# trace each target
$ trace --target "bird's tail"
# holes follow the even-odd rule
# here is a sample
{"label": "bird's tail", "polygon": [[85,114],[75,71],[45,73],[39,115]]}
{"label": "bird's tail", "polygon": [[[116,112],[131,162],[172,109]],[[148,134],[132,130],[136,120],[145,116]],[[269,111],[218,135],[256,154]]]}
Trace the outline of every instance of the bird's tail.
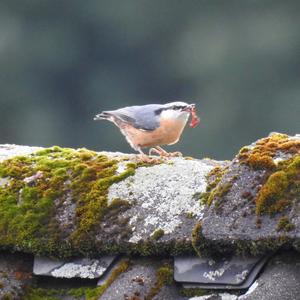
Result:
{"label": "bird's tail", "polygon": [[94,120],[102,120],[109,119],[111,116],[112,115],[108,112],[105,111],[101,112],[102,113],[96,115],[94,118]]}

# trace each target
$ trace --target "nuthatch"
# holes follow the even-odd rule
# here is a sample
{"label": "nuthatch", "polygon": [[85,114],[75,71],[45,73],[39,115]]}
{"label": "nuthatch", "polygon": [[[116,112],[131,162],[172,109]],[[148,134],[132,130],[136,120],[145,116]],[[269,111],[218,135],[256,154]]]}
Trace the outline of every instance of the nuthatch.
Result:
{"label": "nuthatch", "polygon": [[155,152],[162,156],[167,156],[171,155],[161,148],[160,145],[171,145],[176,143],[179,139],[191,113],[192,115],[191,127],[195,127],[199,123],[199,119],[196,115],[195,108],[195,104],[188,104],[184,102],[172,102],[165,104],[151,104],[147,105],[126,107],[111,111],[105,111],[95,116],[94,120],[99,120],[104,119],[113,122],[121,131],[133,149],[144,155],[142,148],[151,147],[149,154]]}

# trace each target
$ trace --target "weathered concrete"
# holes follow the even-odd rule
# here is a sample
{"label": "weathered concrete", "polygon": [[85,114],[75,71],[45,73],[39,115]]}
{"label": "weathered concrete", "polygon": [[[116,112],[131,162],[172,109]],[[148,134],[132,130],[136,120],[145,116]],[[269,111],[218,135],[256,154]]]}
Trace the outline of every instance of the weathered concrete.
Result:
{"label": "weathered concrete", "polygon": [[[282,143],[273,143],[270,136],[266,152],[261,154],[256,148],[259,144],[264,145],[265,139],[257,141],[241,151],[231,162],[178,158],[174,158],[145,166],[137,160],[137,156],[124,154],[55,148],[47,149],[38,158],[36,153],[44,148],[9,145],[0,145],[0,165],[1,169],[0,184],[1,199],[0,204],[0,248],[56,257],[76,257],[91,262],[81,265],[62,260],[64,266],[55,264],[35,274],[61,276],[69,279],[54,279],[63,283],[52,286],[41,285],[40,275],[32,275],[32,261],[29,256],[21,254],[3,254],[0,258],[0,296],[7,294],[13,299],[19,299],[25,285],[34,287],[26,291],[29,300],[35,297],[67,300],[84,299],[91,295],[103,295],[98,299],[125,299],[136,300],[150,295],[150,299],[205,300],[236,300],[271,300],[299,299],[299,263],[300,240],[299,168],[300,136],[291,137],[279,135]],[[158,284],[159,271],[167,258],[168,271],[172,272],[172,255],[195,253],[194,248],[201,254],[218,254],[224,257],[235,252],[268,253],[283,246],[285,250],[270,262],[247,291],[234,291],[222,292],[184,289],[184,284],[170,281]],[[120,273],[117,266],[106,273],[100,265],[100,272],[94,262],[104,253],[125,254],[131,265]],[[268,182],[269,178],[278,171],[288,183],[276,182],[283,187],[275,197],[265,202],[266,206],[259,209],[257,199]],[[216,166],[220,167],[221,175],[214,189],[204,194],[216,175]],[[89,278],[102,276],[101,287],[97,288],[96,280],[72,279],[77,276]],[[257,151],[254,163],[244,158],[252,152]],[[147,257],[138,260],[133,254],[140,254]],[[205,203],[200,201],[203,195],[208,196]],[[74,285],[83,289],[72,290]],[[299,253],[290,252],[291,247]],[[16,156],[25,156],[14,161]],[[289,167],[294,162],[292,173]]]}
{"label": "weathered concrete", "polygon": [[3,144],[1,145],[0,146],[0,162],[6,159],[7,159],[20,155],[26,155],[31,154],[43,149],[42,147],[36,147],[19,145],[9,144]]}
{"label": "weathered concrete", "polygon": [[170,300],[186,300],[187,298],[180,295],[179,290],[173,283],[163,283],[159,286],[159,278],[157,274],[160,267],[165,266],[166,260],[152,258],[150,263],[149,259],[134,259],[130,262],[130,266],[127,271],[119,275],[117,279],[110,285],[99,299],[104,300],[110,300],[121,299],[128,300],[137,299]]}
{"label": "weathered concrete", "polygon": [[129,222],[132,232],[129,241],[131,243],[136,243],[152,236],[156,230],[163,230],[164,234],[160,239],[160,242],[165,242],[174,239],[180,240],[190,238],[191,230],[195,219],[201,219],[204,206],[199,204],[199,195],[206,190],[206,180],[205,176],[215,167],[211,161],[185,160],[181,158],[174,158],[166,163],[153,166],[154,167],[142,167],[138,168],[133,176],[131,176],[119,183],[114,184],[110,187],[108,196],[109,204],[115,199],[122,199],[127,201],[131,207],[123,213],[124,218],[129,218]]}
{"label": "weathered concrete", "polygon": [[[283,246],[299,250],[300,238],[300,204],[299,200],[300,196],[299,192],[293,194],[289,200],[288,205],[278,209],[278,211],[271,214],[267,213],[257,213],[256,200],[258,194],[267,180],[276,170],[269,170],[263,166],[254,168],[246,164],[241,164],[238,154],[232,161],[217,187],[220,190],[228,188],[229,189],[220,196],[216,196],[211,206],[206,209],[201,220],[201,238],[209,245],[217,251],[228,251],[237,250],[243,252],[245,251],[254,254],[262,254],[272,250],[276,250]],[[297,141],[293,155],[279,150],[273,158],[275,168],[280,163],[287,162],[293,158],[299,156],[300,150],[300,137],[298,135],[288,138],[287,142]],[[293,226],[288,230],[280,230],[279,226],[280,222],[283,217]],[[295,174],[295,178],[300,176],[300,166]],[[256,145],[255,143],[247,147],[251,149]],[[297,187],[299,191],[299,183],[296,183]],[[285,200],[283,194],[282,199]]]}
{"label": "weathered concrete", "polygon": [[291,252],[282,252],[281,254],[276,256],[269,262],[264,271],[253,285],[246,294],[239,297],[238,300],[272,300],[276,299],[281,300],[296,300],[300,299],[300,293],[299,295],[300,287],[300,257],[299,253]]}
{"label": "weathered concrete", "polygon": [[[49,213],[52,217],[48,220],[44,218],[40,219],[40,228],[45,227],[47,239],[56,239],[48,242],[55,248],[64,249],[62,254],[57,251],[48,254],[46,249],[36,251],[41,254],[64,257],[68,255],[126,253],[138,253],[143,255],[192,252],[191,241],[191,233],[197,221],[202,218],[204,206],[199,201],[201,193],[205,191],[207,183],[206,176],[214,167],[225,163],[206,159],[202,160],[179,158],[171,158],[145,166],[140,163],[137,156],[104,152],[98,153],[78,150],[55,148],[46,149],[43,154],[39,154],[42,148],[11,145],[0,146],[0,158],[7,159],[24,156],[24,160],[15,161],[16,165],[10,173],[0,178],[0,185],[3,195],[13,181],[14,187],[10,193],[11,198],[15,197],[17,204],[27,210],[24,200],[24,190],[48,201],[54,207]],[[79,219],[85,217],[81,211],[90,210],[89,205],[94,201],[98,201],[91,214],[95,213],[99,216],[88,229],[81,230],[77,225],[81,223],[83,227],[91,221]],[[84,192],[78,195],[73,181],[78,181],[77,173],[81,174],[80,183]],[[125,176],[130,163],[137,164],[131,176]],[[124,180],[118,180],[114,183],[109,177],[105,177],[110,171],[115,178],[124,176]],[[91,198],[89,203],[84,200],[91,192],[97,195],[98,199]],[[51,196],[56,194],[56,184],[63,179],[58,196]],[[21,250],[32,251],[23,248],[24,243],[20,241],[16,248]],[[31,246],[36,242],[26,240],[25,244]],[[10,202],[5,204],[12,210],[14,203]],[[100,197],[94,189],[103,190]],[[30,208],[30,215],[36,213],[36,209]],[[92,175],[83,175],[99,172],[99,177]],[[16,173],[26,169],[26,175]],[[32,206],[38,205],[38,201],[32,200]],[[99,171],[104,166],[106,173]],[[76,162],[76,166],[71,165],[72,160]],[[109,164],[105,168],[105,159]],[[68,166],[63,165],[66,159]],[[103,159],[97,163],[96,159]],[[84,204],[87,208],[80,208]],[[45,187],[48,191],[45,196]],[[7,169],[11,165],[9,161]],[[24,235],[20,232],[23,240]]]}
{"label": "weathered concrete", "polygon": [[19,254],[21,253],[15,253],[1,252],[0,255],[0,299],[21,299],[26,287],[32,285],[34,281],[32,277],[32,269],[33,257],[29,255]]}

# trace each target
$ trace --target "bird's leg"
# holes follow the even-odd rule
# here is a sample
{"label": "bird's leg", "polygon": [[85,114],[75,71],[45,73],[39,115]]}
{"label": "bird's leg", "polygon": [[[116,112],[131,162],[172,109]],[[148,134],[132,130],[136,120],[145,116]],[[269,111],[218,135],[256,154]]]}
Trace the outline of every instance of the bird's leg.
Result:
{"label": "bird's leg", "polygon": [[147,163],[156,163],[160,162],[159,159],[151,157],[145,154],[141,149],[142,148],[139,148],[137,149],[140,154],[139,155],[138,162]]}
{"label": "bird's leg", "polygon": [[140,160],[142,161],[146,161],[151,158],[148,157],[150,156],[148,156],[143,152],[141,148],[139,148],[137,149],[140,154],[139,157],[140,155]]}
{"label": "bird's leg", "polygon": [[158,154],[159,156],[164,157],[168,157],[170,156],[169,153],[160,147],[158,146],[154,147],[149,150],[149,155],[152,155],[152,153]]}
{"label": "bird's leg", "polygon": [[159,146],[157,146],[155,147],[150,149],[149,154],[150,155],[151,155],[153,151],[154,152],[163,157],[175,157],[182,156],[182,153],[178,152],[169,153]]}
{"label": "bird's leg", "polygon": [[154,154],[158,154],[159,156],[163,156],[162,155],[161,151],[156,148],[150,148],[149,152],[149,156],[152,156],[153,152]]}

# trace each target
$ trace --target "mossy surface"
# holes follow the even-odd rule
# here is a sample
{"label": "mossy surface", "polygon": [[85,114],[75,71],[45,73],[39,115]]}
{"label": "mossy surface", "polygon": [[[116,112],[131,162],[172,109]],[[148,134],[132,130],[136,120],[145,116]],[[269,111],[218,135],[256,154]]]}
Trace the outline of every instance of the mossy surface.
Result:
{"label": "mossy surface", "polygon": [[278,133],[262,139],[256,142],[254,147],[251,148],[247,147],[243,147],[240,151],[237,158],[238,158],[240,163],[245,164],[255,169],[267,169],[272,170],[276,168],[276,165],[273,159],[279,151],[280,152],[285,154],[296,155],[300,150],[300,141],[290,139],[288,135]]}
{"label": "mossy surface", "polygon": [[[214,252],[225,253],[234,253],[258,255],[277,250],[282,247],[295,248],[299,238],[298,232],[299,222],[298,214],[299,208],[300,182],[300,142],[298,136],[292,137],[280,134],[275,134],[260,140],[247,147],[242,148],[237,156],[230,164],[225,174],[220,176],[214,188],[209,190],[206,201],[212,207],[206,207],[201,224],[195,226],[192,237],[193,246],[199,255],[205,256],[207,252],[214,254]],[[213,178],[212,174],[208,179]]]}
{"label": "mossy surface", "polygon": [[151,237],[141,241],[140,241],[135,244],[131,244],[129,249],[123,251],[129,255],[136,256],[134,255],[149,256],[160,256],[164,257],[169,255],[174,256],[186,254],[193,254],[193,249],[191,241],[180,239],[176,240],[176,239],[166,243],[160,241],[160,239],[156,240]]}
{"label": "mossy surface", "polygon": [[77,299],[92,300],[97,300],[100,295],[102,289],[99,287],[91,288],[93,287],[82,287],[80,288],[74,288],[69,290],[65,289],[55,289],[35,288],[31,288],[29,289],[24,297],[24,300],[57,300],[64,299],[70,297]]}
{"label": "mossy surface", "polygon": [[[246,165],[254,170],[264,170],[266,175],[261,189],[255,197],[256,211],[257,216],[263,213],[275,214],[282,211],[291,204],[291,199],[295,198],[299,192],[299,164],[300,142],[299,140],[289,138],[289,136],[282,134],[274,134],[256,142],[253,147],[243,147],[240,151],[237,157],[239,164]],[[222,204],[223,198],[230,190],[235,180],[238,179],[238,176],[230,176],[230,169],[235,167],[217,167],[210,172],[207,177],[208,183],[206,192],[202,194],[201,201],[209,206],[218,199],[214,206],[217,208]],[[242,198],[250,199],[254,196],[247,190],[242,193]],[[277,164],[274,159],[276,156],[285,158],[280,160]]]}
{"label": "mossy surface", "polygon": [[173,269],[170,264],[165,264],[157,270],[156,275],[156,281],[154,285],[150,290],[149,294],[145,297],[145,300],[151,300],[159,293],[163,286],[167,285],[171,285],[173,283],[174,279],[173,280],[174,273]]}
{"label": "mossy surface", "polygon": [[208,184],[206,188],[206,192],[201,194],[200,201],[205,204],[209,206],[211,206],[212,203],[215,197],[219,197],[225,194],[229,191],[230,187],[230,185],[227,186],[225,190],[224,188],[218,186],[223,176],[227,173],[228,169],[227,165],[226,167],[216,166],[213,170],[209,172],[207,176],[206,176]]}
{"label": "mossy surface", "polygon": [[103,285],[95,287],[83,287],[68,289],[55,289],[33,288],[33,287],[28,289],[24,297],[24,300],[56,300],[63,299],[66,297],[70,296],[76,299],[93,300],[97,300],[105,291],[116,279],[119,275],[127,270],[130,264],[129,260],[124,260],[126,261],[121,262]]}
{"label": "mossy surface", "polygon": [[[202,232],[202,224],[199,222],[194,226],[191,237],[192,239],[192,245],[194,250],[199,257],[211,257],[218,256],[222,251],[223,250],[218,247],[221,245],[215,245],[209,241],[205,238]],[[228,252],[227,249],[223,253]]]}
{"label": "mossy surface", "polygon": [[283,161],[276,166],[276,171],[270,175],[260,190],[256,198],[256,214],[259,215],[264,213],[268,213],[272,215],[283,211],[292,204],[292,203],[300,194],[300,154],[293,156],[290,160]]}
{"label": "mossy surface", "polygon": [[125,260],[118,265],[116,269],[114,269],[112,273],[106,282],[102,285],[95,289],[94,295],[92,295],[92,297],[86,299],[91,300],[97,300],[105,291],[115,280],[117,277],[128,269],[130,265],[130,261],[129,260]]}
{"label": "mossy surface", "polygon": [[[242,148],[237,156],[239,163],[248,165],[250,168],[257,169],[262,169],[266,171],[267,177],[266,181],[255,198],[256,206],[256,214],[259,215],[264,213],[268,213],[272,215],[283,210],[290,205],[290,201],[295,195],[295,191],[299,191],[299,169],[299,165],[297,168],[297,161],[299,161],[300,145],[300,140],[292,139],[287,135],[277,133],[257,141],[252,148]],[[285,157],[278,163],[274,162],[276,157]]]}
{"label": "mossy surface", "polygon": [[[27,156],[19,156],[3,161],[0,165],[0,177],[9,179],[9,183],[4,187],[0,187],[0,248],[18,249],[27,252],[65,258],[80,254],[88,255],[95,248],[94,233],[104,213],[108,210],[107,201],[108,188],[114,183],[122,180],[135,172],[135,165],[130,164],[124,172],[117,174],[118,161],[85,149],[76,150],[57,147],[52,147]],[[75,216],[70,225],[62,222],[56,214],[59,207],[63,206],[68,195],[71,195],[71,200],[75,207]]]}
{"label": "mossy surface", "polygon": [[54,290],[39,288],[30,288],[26,293],[24,296],[24,300],[57,300],[62,299],[58,296],[60,296],[65,293],[64,292],[60,290]]}
{"label": "mossy surface", "polygon": [[[13,297],[15,296],[10,293],[5,293],[2,297],[1,299],[4,300],[14,300],[15,297]],[[51,300],[50,298],[49,300]]]}
{"label": "mossy surface", "polygon": [[160,238],[164,236],[164,230],[162,229],[159,229],[155,230],[151,236],[151,238],[155,240],[159,240]]}
{"label": "mossy surface", "polygon": [[277,224],[277,231],[283,231],[288,232],[294,229],[295,227],[295,225],[291,223],[288,217],[286,216],[284,216],[280,218]]}
{"label": "mossy surface", "polygon": [[201,224],[201,223],[198,222],[194,227],[192,233],[192,244],[193,248],[199,257],[200,255],[201,257],[201,253],[200,250],[202,245],[203,247],[204,243],[202,244]]}
{"label": "mossy surface", "polygon": [[204,289],[198,288],[181,288],[180,290],[180,294],[185,297],[192,297],[203,296],[209,294],[209,291]]}

